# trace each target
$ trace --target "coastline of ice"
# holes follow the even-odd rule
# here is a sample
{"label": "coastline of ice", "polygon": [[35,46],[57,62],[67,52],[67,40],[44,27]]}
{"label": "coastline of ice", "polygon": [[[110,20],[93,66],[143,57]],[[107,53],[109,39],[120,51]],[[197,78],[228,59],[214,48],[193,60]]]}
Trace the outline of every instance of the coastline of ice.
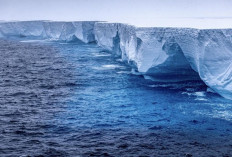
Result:
{"label": "coastline of ice", "polygon": [[201,79],[209,87],[215,92],[228,99],[232,99],[232,29],[205,29],[183,28],[175,28],[155,27],[151,28],[147,27],[137,27],[125,24],[117,23],[97,22],[93,21],[85,22],[63,22],[41,21],[25,21],[21,22],[0,22],[0,37],[5,38],[9,37],[32,38],[38,40],[46,40],[70,42],[76,42],[91,43],[96,42],[100,47],[121,57],[122,61],[126,62],[134,68],[139,73],[156,79],[169,82],[174,79],[183,80],[197,80]]}

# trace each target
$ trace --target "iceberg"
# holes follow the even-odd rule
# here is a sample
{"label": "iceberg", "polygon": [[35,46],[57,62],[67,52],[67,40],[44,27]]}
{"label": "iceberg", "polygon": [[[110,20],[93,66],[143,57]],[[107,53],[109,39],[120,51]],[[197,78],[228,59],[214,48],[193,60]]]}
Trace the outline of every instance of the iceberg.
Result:
{"label": "iceberg", "polygon": [[174,81],[192,80],[201,79],[211,89],[227,99],[232,99],[232,29],[206,29],[184,28],[150,27],[137,27],[127,24],[90,21],[64,22],[42,21],[25,21],[21,22],[0,22],[0,37],[3,38],[10,36],[23,37],[31,37],[50,40],[70,42],[79,41],[86,43],[96,42],[101,47],[107,51],[114,53],[116,56],[120,56],[123,61],[128,63],[136,71],[143,75],[148,76],[154,80],[167,82]]}
{"label": "iceberg", "polygon": [[197,34],[193,34],[189,37],[189,41],[188,45],[182,42],[184,53],[188,61],[195,71],[197,71],[200,77],[205,83],[208,86],[214,91],[218,93],[224,97],[232,100],[232,41],[231,39],[232,35],[232,31],[227,29],[223,30],[198,30]]}
{"label": "iceberg", "polygon": [[57,41],[62,41],[69,42],[77,40],[79,40],[85,43],[95,42],[95,37],[93,33],[95,21],[85,22],[64,22],[42,21],[21,21],[19,22],[1,22],[0,25],[0,37],[7,37],[11,36],[20,37],[33,37],[41,39],[47,39]]}
{"label": "iceberg", "polygon": [[[173,81],[176,79],[179,81],[183,80],[200,79],[204,81],[206,85],[225,98],[232,99],[232,29],[203,29],[181,28],[134,28],[130,26],[117,24],[117,27],[113,24],[104,23],[96,25],[95,29],[97,30],[95,34],[99,38],[96,38],[99,45],[114,52],[121,52],[122,58],[128,62],[133,64],[141,74],[153,76],[157,80]],[[114,44],[117,37],[120,44]],[[114,50],[115,47],[119,47],[117,51]]]}

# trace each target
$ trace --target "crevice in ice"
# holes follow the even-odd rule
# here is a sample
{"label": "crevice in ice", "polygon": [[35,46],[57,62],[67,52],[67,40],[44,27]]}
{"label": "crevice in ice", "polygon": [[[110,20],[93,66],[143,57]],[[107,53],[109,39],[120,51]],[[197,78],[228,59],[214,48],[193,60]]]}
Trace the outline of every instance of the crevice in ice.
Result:
{"label": "crevice in ice", "polygon": [[151,75],[154,79],[168,82],[172,80],[174,81],[193,80],[200,80],[200,78],[197,72],[196,72],[191,68],[190,64],[185,57],[181,48],[179,45],[174,39],[170,38],[165,41],[162,47],[163,52],[159,52],[160,54],[162,53],[166,53],[166,55],[165,59],[158,57],[153,61],[153,65],[147,70],[146,75]]}
{"label": "crevice in ice", "polygon": [[85,44],[82,40],[78,39],[74,34],[73,36],[70,37],[72,38],[65,40],[65,42],[70,43],[76,43],[81,44]]}
{"label": "crevice in ice", "polygon": [[120,46],[120,39],[118,31],[117,32],[117,33],[115,37],[113,37],[113,51],[117,56],[121,56],[122,52]]}
{"label": "crevice in ice", "polygon": [[136,50],[138,51],[140,48],[142,44],[142,40],[141,39],[137,37],[137,41]]}
{"label": "crevice in ice", "polygon": [[232,71],[231,67],[232,53],[232,29],[213,29],[209,30],[199,29],[177,28],[137,28],[124,24],[97,22],[93,21],[73,22],[32,21],[25,22],[6,22],[0,23],[0,38],[19,38],[36,39],[67,42],[90,43],[96,43],[101,47],[109,52],[114,53],[131,66],[137,74],[141,74],[148,75],[156,80],[169,81],[177,80],[181,81],[186,80],[201,80],[216,92],[221,95],[229,99],[232,99]]}

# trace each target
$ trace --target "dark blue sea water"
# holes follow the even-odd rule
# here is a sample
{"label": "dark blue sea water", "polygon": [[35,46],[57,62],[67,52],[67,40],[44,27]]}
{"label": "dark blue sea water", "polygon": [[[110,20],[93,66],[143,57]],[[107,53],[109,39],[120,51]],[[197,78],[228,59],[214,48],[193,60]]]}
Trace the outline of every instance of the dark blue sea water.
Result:
{"label": "dark blue sea water", "polygon": [[31,42],[7,41],[1,40],[0,45],[0,54],[1,58],[0,67],[0,156],[109,156],[198,156],[232,156],[232,102],[223,98],[216,94],[205,92],[207,87],[200,81],[189,81],[174,83],[162,83],[144,79],[142,75],[135,75],[130,67],[125,64],[118,58],[106,52],[94,44],[68,43]]}

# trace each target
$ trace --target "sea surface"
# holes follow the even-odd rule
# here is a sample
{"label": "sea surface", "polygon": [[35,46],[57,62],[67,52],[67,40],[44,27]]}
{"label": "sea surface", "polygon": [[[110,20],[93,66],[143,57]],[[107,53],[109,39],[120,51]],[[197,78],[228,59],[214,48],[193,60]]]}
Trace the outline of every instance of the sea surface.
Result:
{"label": "sea surface", "polygon": [[232,102],[221,97],[214,93],[206,92],[207,88],[202,81],[189,81],[174,83],[154,82],[137,73],[115,56],[105,51],[94,44],[72,43],[53,42],[30,40],[0,40],[0,47],[0,153],[1,157],[21,157],[31,156],[44,157],[113,156],[155,156],[202,157],[206,156],[225,157],[232,156]]}

